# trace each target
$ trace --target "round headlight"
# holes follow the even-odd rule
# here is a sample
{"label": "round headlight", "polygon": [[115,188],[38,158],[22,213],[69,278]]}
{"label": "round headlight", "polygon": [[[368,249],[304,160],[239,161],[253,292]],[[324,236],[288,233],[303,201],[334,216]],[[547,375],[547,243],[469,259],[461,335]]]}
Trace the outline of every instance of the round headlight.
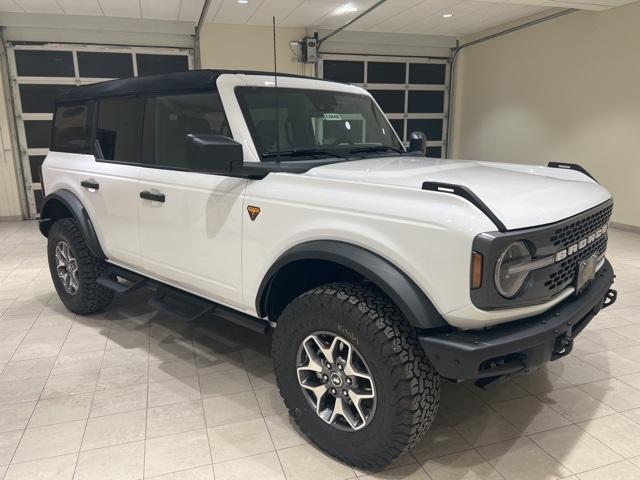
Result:
{"label": "round headlight", "polygon": [[529,270],[521,271],[514,267],[531,262],[532,257],[524,242],[518,241],[509,245],[500,256],[497,262],[495,272],[495,282],[498,292],[503,296],[507,298],[512,298],[519,292],[526,280],[529,274]]}

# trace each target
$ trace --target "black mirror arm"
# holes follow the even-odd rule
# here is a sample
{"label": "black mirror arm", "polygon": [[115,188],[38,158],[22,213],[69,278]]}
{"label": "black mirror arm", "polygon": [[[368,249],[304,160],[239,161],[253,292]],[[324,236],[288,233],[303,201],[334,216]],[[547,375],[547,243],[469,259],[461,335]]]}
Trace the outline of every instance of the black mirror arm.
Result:
{"label": "black mirror arm", "polygon": [[280,164],[276,162],[233,162],[231,165],[230,176],[249,179],[258,180],[265,178],[269,173],[276,172],[281,172],[282,168]]}

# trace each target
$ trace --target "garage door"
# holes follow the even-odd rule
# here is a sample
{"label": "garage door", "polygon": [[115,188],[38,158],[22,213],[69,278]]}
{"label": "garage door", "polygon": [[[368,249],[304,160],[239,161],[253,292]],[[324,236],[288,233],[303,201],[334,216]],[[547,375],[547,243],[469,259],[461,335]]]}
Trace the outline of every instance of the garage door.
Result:
{"label": "garage door", "polygon": [[183,71],[192,68],[192,50],[167,48],[122,47],[87,45],[55,44],[23,45],[7,43],[9,72],[23,172],[24,186],[27,198],[30,218],[37,218],[43,198],[40,183],[40,167],[48,151],[55,95],[60,91],[75,85],[82,85],[117,78]]}
{"label": "garage door", "polygon": [[372,94],[387,116],[400,138],[405,142],[413,131],[423,131],[427,136],[428,144],[427,155],[431,157],[445,158],[445,153],[448,106],[449,78],[449,64],[447,60],[438,58],[370,57],[324,54],[319,63],[319,76],[326,79],[355,84],[366,89]]}

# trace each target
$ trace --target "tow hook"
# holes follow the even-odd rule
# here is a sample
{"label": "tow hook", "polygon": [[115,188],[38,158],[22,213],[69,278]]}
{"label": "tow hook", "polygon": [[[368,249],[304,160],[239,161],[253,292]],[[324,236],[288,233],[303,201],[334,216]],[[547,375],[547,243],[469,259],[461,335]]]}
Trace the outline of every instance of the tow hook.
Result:
{"label": "tow hook", "polygon": [[603,309],[608,307],[612,305],[616,302],[618,293],[617,290],[613,289],[609,289],[606,294],[603,303],[602,307]]}
{"label": "tow hook", "polygon": [[574,340],[570,335],[566,334],[561,336],[556,339],[551,359],[554,360],[558,359],[567,355],[573,350]]}

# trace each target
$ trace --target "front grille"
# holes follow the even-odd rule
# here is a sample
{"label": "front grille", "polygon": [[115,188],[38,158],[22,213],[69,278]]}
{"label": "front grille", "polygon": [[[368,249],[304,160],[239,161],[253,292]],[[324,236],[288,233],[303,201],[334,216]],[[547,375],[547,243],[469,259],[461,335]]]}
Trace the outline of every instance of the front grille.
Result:
{"label": "front grille", "polygon": [[590,234],[609,221],[612,211],[613,206],[609,205],[601,210],[579,220],[556,229],[550,239],[550,242],[559,250],[564,249]]}
{"label": "front grille", "polygon": [[560,291],[572,283],[576,276],[578,266],[580,262],[590,257],[595,253],[599,256],[606,251],[607,243],[607,235],[605,234],[597,240],[590,244],[582,250],[563,261],[557,264],[555,271],[550,274],[549,278],[544,284],[550,292]]}
{"label": "front grille", "polygon": [[[548,279],[544,284],[551,293],[560,291],[570,285],[575,279],[579,263],[596,253],[599,257],[605,253],[607,246],[608,234],[606,233],[598,239],[564,260],[554,265]],[[608,223],[612,212],[612,204],[590,215],[556,229],[550,238],[550,242],[559,250],[566,248],[593,233],[602,226]]]}

